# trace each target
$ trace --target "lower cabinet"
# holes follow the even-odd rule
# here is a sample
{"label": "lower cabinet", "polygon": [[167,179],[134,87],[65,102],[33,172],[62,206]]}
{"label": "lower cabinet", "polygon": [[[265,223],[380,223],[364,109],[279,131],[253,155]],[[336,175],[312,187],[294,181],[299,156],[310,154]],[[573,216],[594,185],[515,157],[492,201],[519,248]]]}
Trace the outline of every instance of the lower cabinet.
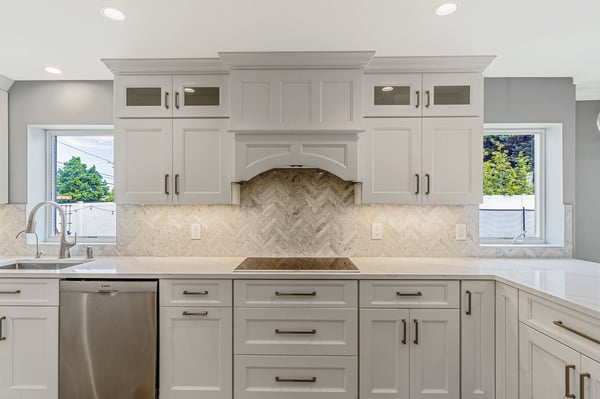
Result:
{"label": "lower cabinet", "polygon": [[0,308],[0,399],[58,399],[58,307],[46,307],[9,306]]}
{"label": "lower cabinet", "polygon": [[582,355],[581,359],[580,388],[580,399],[600,399],[600,362],[597,362],[587,357]]}
{"label": "lower cabinet", "polygon": [[496,319],[495,328],[496,352],[496,399],[519,399],[519,319],[518,308],[519,306],[517,289],[498,282],[496,282],[496,299],[495,304],[496,310],[495,315]]}

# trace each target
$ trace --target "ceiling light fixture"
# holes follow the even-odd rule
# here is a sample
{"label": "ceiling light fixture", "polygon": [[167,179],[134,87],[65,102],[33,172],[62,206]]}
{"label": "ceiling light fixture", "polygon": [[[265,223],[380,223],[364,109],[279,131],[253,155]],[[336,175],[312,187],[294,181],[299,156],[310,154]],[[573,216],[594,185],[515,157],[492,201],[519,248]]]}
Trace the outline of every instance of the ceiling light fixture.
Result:
{"label": "ceiling light fixture", "polygon": [[109,19],[117,21],[121,21],[125,19],[126,18],[125,14],[121,11],[115,8],[111,7],[105,7],[100,9],[100,13],[105,17]]}
{"label": "ceiling light fixture", "polygon": [[381,89],[384,92],[389,92],[394,90],[394,87],[390,86],[386,86]]}
{"label": "ceiling light fixture", "polygon": [[47,67],[46,66],[45,71],[52,74],[62,74],[62,71],[60,69],[53,67]]}
{"label": "ceiling light fixture", "polygon": [[439,6],[436,10],[436,14],[440,16],[445,16],[449,15],[453,13],[457,10],[458,6],[456,3],[451,2],[447,2]]}

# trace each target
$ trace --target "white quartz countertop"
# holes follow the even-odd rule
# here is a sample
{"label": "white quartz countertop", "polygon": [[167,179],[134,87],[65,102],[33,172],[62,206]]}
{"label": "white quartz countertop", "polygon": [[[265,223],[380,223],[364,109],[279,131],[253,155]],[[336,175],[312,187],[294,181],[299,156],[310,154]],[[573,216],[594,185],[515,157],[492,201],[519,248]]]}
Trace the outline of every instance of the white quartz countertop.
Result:
{"label": "white quartz countertop", "polygon": [[[321,278],[326,279],[493,279],[566,305],[600,319],[600,264],[574,259],[523,259],[487,258],[350,258],[359,269],[360,273],[352,272],[237,272],[232,271],[246,258],[236,257],[102,257],[90,262],[55,271],[41,270],[20,270],[0,269],[0,278],[112,278],[116,279],[147,278],[174,278],[307,279]],[[22,258],[0,258],[0,266],[13,263]]]}

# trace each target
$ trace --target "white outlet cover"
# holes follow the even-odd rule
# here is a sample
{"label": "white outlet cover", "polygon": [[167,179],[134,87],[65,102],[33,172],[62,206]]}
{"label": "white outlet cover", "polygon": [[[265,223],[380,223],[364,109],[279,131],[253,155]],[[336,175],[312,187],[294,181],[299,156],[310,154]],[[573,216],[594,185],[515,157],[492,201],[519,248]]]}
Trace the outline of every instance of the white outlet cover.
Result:
{"label": "white outlet cover", "polygon": [[466,241],[467,239],[467,231],[466,224],[456,224],[455,229],[455,239],[458,241]]}
{"label": "white outlet cover", "polygon": [[372,240],[382,240],[383,232],[383,227],[381,223],[373,223],[372,226],[372,232],[371,230],[372,236]]}
{"label": "white outlet cover", "polygon": [[200,224],[191,224],[191,239],[194,240],[200,240],[202,235],[202,225]]}

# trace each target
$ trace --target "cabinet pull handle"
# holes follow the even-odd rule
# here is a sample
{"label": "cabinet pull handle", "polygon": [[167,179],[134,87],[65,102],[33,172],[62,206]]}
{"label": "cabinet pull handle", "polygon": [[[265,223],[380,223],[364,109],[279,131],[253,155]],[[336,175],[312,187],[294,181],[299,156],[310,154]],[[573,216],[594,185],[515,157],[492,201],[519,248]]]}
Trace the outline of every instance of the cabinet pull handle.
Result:
{"label": "cabinet pull handle", "polygon": [[165,108],[168,109],[169,109],[168,98],[169,100],[169,92],[166,91],[165,94],[165,100],[164,98],[165,104]]}
{"label": "cabinet pull handle", "polygon": [[593,342],[600,345],[600,340],[599,340],[584,333],[582,333],[576,330],[571,327],[565,325],[562,321],[558,320],[557,321],[553,321],[553,324],[562,328],[577,335]]}
{"label": "cabinet pull handle", "polygon": [[6,295],[13,294],[20,294],[21,292],[21,290],[15,290],[13,291],[0,291],[0,294],[8,294]]}
{"label": "cabinet pull handle", "polygon": [[573,365],[566,365],[565,368],[565,396],[566,398],[575,399],[576,395],[572,393],[571,394],[570,379],[570,369],[575,370],[577,366]]}
{"label": "cabinet pull handle", "polygon": [[420,106],[420,90],[417,90],[416,93],[416,106],[414,107],[419,108]]}
{"label": "cabinet pull handle", "polygon": [[178,174],[176,174],[175,177],[175,194],[178,195],[179,195],[179,179],[180,175]]}
{"label": "cabinet pull handle", "polygon": [[204,296],[208,295],[208,291],[200,291],[196,292],[184,290],[182,294],[185,295],[195,295]]}
{"label": "cabinet pull handle", "polygon": [[402,344],[406,345],[407,341],[407,323],[406,319],[402,319],[403,327],[403,335]]}
{"label": "cabinet pull handle", "polygon": [[580,374],[580,399],[585,399],[585,379],[591,377],[591,374],[589,373],[584,373]]}
{"label": "cabinet pull handle", "polygon": [[408,293],[396,292],[396,296],[403,297],[420,297],[422,296],[422,292],[410,293]]}
{"label": "cabinet pull handle", "polygon": [[208,315],[208,311],[199,312],[193,313],[195,312],[189,312],[185,311],[181,314],[183,314],[183,316],[206,316]]}
{"label": "cabinet pull handle", "polygon": [[275,296],[316,296],[317,293],[313,291],[314,292],[308,292],[304,293],[300,292],[282,292],[276,291],[275,294]]}
{"label": "cabinet pull handle", "polygon": [[179,93],[177,90],[175,93],[175,108],[178,109],[179,109]]}
{"label": "cabinet pull handle", "polygon": [[428,89],[426,92],[426,108],[429,108],[430,106],[430,92]]}
{"label": "cabinet pull handle", "polygon": [[418,195],[420,191],[420,176],[419,174],[415,174],[416,180],[416,188],[415,195]]}
{"label": "cabinet pull handle", "polygon": [[6,318],[5,316],[1,317],[0,318],[0,341],[2,341],[6,340],[6,338],[3,334],[3,330],[2,325],[3,327],[3,321],[7,319]]}
{"label": "cabinet pull handle", "polygon": [[431,179],[429,174],[426,174],[426,190],[425,194],[428,195],[430,194],[430,181]]}
{"label": "cabinet pull handle", "polygon": [[277,382],[287,382],[306,383],[314,383],[318,380],[316,379],[318,378],[314,377],[306,379],[288,378],[282,378],[276,375],[275,380]]}
{"label": "cabinet pull handle", "polygon": [[169,195],[168,183],[169,179],[169,174],[165,174],[164,181],[164,191],[165,195]]}
{"label": "cabinet pull handle", "polygon": [[316,334],[317,330],[316,329],[308,330],[285,330],[275,329],[275,333],[278,334],[302,334],[311,335]]}
{"label": "cabinet pull handle", "polygon": [[415,329],[415,335],[414,344],[418,345],[419,331],[419,324],[417,319],[414,319]]}
{"label": "cabinet pull handle", "polygon": [[472,294],[470,290],[466,290],[467,298],[467,306],[466,315],[471,315],[472,313]]}

